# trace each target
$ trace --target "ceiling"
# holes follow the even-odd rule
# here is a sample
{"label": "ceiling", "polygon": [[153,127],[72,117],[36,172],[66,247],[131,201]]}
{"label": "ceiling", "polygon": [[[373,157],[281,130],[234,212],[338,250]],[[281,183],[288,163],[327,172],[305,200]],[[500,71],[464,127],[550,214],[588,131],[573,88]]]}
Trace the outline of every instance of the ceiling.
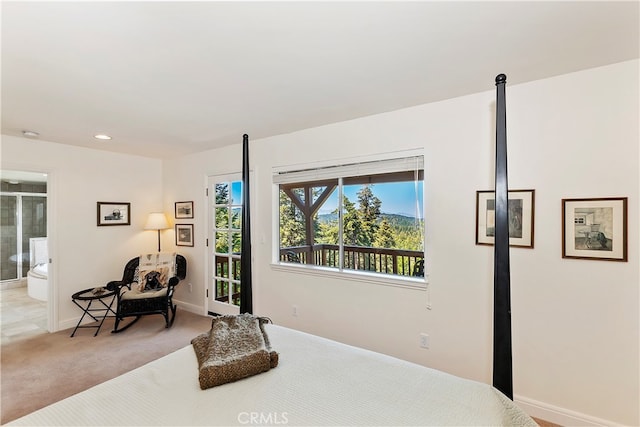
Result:
{"label": "ceiling", "polygon": [[[255,139],[493,89],[496,74],[507,74],[507,86],[639,57],[639,1],[496,2],[462,1],[426,2],[320,2],[298,1],[276,2],[148,2],[1,2],[2,134],[22,136],[23,130],[37,131],[41,140],[152,157],[165,158],[241,143],[244,132]],[[94,139],[96,133],[106,133],[114,139],[105,142]]]}

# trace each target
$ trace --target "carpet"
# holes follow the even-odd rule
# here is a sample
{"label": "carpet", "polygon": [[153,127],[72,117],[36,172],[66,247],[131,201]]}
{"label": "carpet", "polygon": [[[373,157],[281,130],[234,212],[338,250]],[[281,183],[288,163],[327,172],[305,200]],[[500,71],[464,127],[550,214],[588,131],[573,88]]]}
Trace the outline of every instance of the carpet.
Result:
{"label": "carpet", "polygon": [[173,326],[166,330],[163,316],[144,316],[128,330],[112,335],[113,318],[106,319],[98,335],[94,337],[95,329],[78,329],[74,337],[70,337],[72,329],[41,335],[2,345],[0,353],[0,382],[1,394],[0,423],[4,424],[29,413],[127,372],[190,344],[191,339],[211,328],[211,317],[201,316],[181,310],[176,316]]}

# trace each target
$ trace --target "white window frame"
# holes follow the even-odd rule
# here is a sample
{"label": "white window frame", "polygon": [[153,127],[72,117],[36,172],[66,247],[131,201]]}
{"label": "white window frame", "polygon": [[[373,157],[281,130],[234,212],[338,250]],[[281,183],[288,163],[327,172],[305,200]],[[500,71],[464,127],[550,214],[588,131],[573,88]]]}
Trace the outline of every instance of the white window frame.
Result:
{"label": "white window frame", "polygon": [[[342,269],[305,264],[294,264],[280,261],[280,254],[279,187],[281,183],[312,181],[330,177],[335,178],[336,171],[341,177],[352,168],[357,171],[359,175],[366,175],[368,171],[379,173],[397,170],[398,165],[407,159],[419,157],[423,159],[420,166],[424,171],[424,150],[405,151],[370,156],[274,167],[272,171],[272,182],[273,232],[271,269],[275,270],[307,275],[329,277],[388,286],[400,287],[425,291],[428,289],[428,265],[426,253],[427,242],[425,237],[424,250],[425,272],[423,277],[403,276],[358,270]],[[388,170],[372,169],[378,160],[383,165],[388,166]],[[427,186],[423,185],[423,201],[422,212],[425,212],[426,199],[424,195]],[[426,236],[426,218],[424,222],[423,236]]]}

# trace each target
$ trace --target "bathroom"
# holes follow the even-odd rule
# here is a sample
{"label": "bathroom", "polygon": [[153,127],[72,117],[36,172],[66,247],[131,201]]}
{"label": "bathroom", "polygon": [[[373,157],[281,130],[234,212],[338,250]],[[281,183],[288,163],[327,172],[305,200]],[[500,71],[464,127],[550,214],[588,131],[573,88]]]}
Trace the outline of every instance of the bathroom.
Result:
{"label": "bathroom", "polygon": [[[48,282],[46,269],[48,259],[46,238],[47,234],[47,174],[1,170],[0,175],[0,301],[2,344],[6,344],[15,340],[47,332],[47,321],[48,311],[47,306]],[[39,270],[32,268],[39,264]]]}

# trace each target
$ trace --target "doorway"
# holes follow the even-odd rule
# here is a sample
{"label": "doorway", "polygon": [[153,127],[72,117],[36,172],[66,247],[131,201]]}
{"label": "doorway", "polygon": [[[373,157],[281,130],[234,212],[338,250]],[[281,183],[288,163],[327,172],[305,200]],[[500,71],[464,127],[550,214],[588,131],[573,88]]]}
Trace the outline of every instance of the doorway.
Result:
{"label": "doorway", "polygon": [[0,173],[0,246],[2,250],[0,257],[0,287],[2,310],[2,339],[4,343],[27,336],[48,332],[49,328],[49,301],[51,293],[49,288],[48,271],[49,262],[47,236],[47,174],[30,172],[3,170]]}

